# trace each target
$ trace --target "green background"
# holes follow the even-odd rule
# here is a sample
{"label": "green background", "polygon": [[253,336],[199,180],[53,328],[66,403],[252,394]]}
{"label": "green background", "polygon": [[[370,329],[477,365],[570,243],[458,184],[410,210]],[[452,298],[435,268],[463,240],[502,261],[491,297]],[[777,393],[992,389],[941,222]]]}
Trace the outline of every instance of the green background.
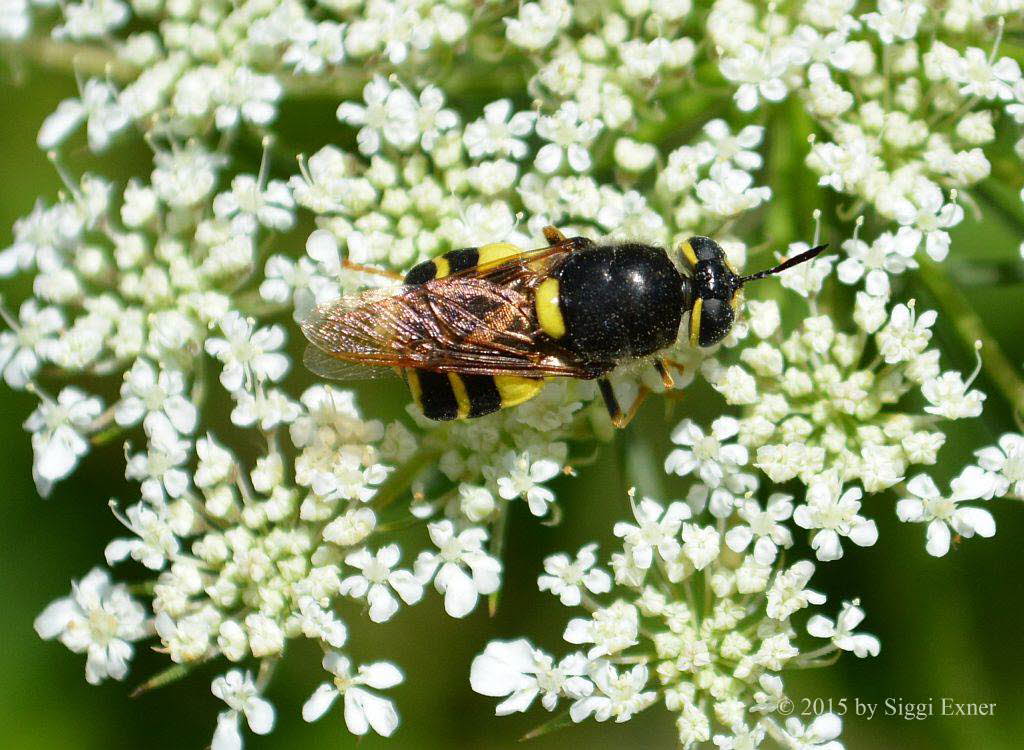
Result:
{"label": "green background", "polygon": [[[879,521],[881,540],[867,551],[848,545],[844,560],[820,567],[816,582],[830,596],[829,612],[858,593],[869,616],[864,627],[882,638],[882,654],[874,660],[845,657],[834,667],[787,676],[792,695],[837,702],[881,704],[888,698],[908,703],[951,701],[996,703],[993,718],[931,717],[918,721],[876,715],[871,721],[846,715],[844,737],[848,748],[1018,748],[1024,735],[1024,586],[1020,565],[1024,518],[1020,502],[991,503],[999,528],[995,540],[969,540],[938,561],[925,555],[922,526],[897,523],[889,495],[870,497],[865,510]],[[83,680],[83,658],[35,636],[31,621],[48,602],[67,593],[69,582],[102,561],[105,543],[123,531],[106,508],[109,495],[131,503],[134,491],[120,479],[123,458],[116,443],[93,452],[70,481],[62,482],[47,501],[37,497],[30,479],[31,449],[21,425],[34,403],[31,397],[2,389],[0,476],[3,480],[0,532],[0,746],[15,748],[170,748],[206,746],[222,704],[209,694],[209,682],[220,666],[201,669],[189,679],[133,700],[129,687],[166,664],[162,656],[143,651],[127,682],[92,687]],[[490,638],[526,635],[557,654],[566,652],[559,635],[571,613],[535,590],[543,556],[597,539],[608,550],[613,522],[628,515],[624,488],[633,482],[668,499],[680,495],[682,482],[660,478],[658,469],[669,448],[664,437],[682,412],[668,416],[657,398],[575,479],[554,482],[565,512],[561,527],[544,528],[518,506],[510,521],[505,594],[493,620],[480,608],[463,622],[445,616],[436,595],[380,627],[350,616],[349,650],[359,662],[387,657],[403,667],[407,682],[392,691],[404,720],[391,748],[512,747],[519,736],[548,718],[542,710],[495,720],[492,701],[468,690],[468,664]],[[17,70],[0,80],[0,248],[10,243],[12,221],[30,210],[37,196],[53,196],[61,183],[34,141],[39,124],[62,98],[75,94],[72,78]],[[1023,284],[1011,282],[985,287],[962,284],[964,263],[1016,263],[1020,233],[1012,210],[966,221],[956,232],[950,267],[958,284],[1016,366],[1024,361],[1021,310]],[[268,694],[278,710],[278,727],[269,738],[246,736],[247,748],[345,748],[357,745],[336,709],[316,724],[304,724],[297,712],[322,675],[316,650],[301,643],[289,651]],[[531,747],[673,747],[675,732],[670,715],[655,707],[624,725],[587,723],[531,742]],[[985,418],[957,426],[933,473],[942,486],[977,446],[1012,428],[1009,406],[982,375],[980,385],[990,393]],[[115,148],[107,159],[88,158],[80,134],[69,149],[69,162],[121,179],[149,161],[141,143]],[[322,141],[342,138],[329,108],[311,105],[280,123],[285,141],[312,132]],[[398,415],[406,398],[396,383],[358,385],[366,412]],[[974,358],[942,320],[937,342],[950,356],[944,361],[970,372]],[[702,421],[721,407],[718,398],[697,384],[682,408]],[[903,293],[919,297],[924,308],[937,303],[911,279]],[[4,287],[13,308],[28,289],[23,280]],[[359,743],[362,748],[384,747],[389,742],[372,735]],[[309,380],[308,373],[291,374],[293,388]]]}

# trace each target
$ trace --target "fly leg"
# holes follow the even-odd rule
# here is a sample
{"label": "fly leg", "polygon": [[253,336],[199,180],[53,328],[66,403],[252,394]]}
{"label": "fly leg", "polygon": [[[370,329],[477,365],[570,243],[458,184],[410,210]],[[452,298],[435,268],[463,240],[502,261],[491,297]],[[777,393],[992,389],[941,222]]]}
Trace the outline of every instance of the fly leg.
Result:
{"label": "fly leg", "polygon": [[620,429],[626,427],[636,415],[650,391],[645,387],[640,385],[637,395],[628,410],[624,414],[608,378],[599,378],[598,384],[613,426]]}
{"label": "fly leg", "polygon": [[389,279],[401,281],[404,277],[402,274],[384,269],[353,263],[345,259],[342,263],[342,267],[346,270],[355,272],[371,274],[381,276]]}
{"label": "fly leg", "polygon": [[565,242],[567,238],[565,236],[562,232],[553,226],[547,226],[543,228],[542,232],[550,247]]}

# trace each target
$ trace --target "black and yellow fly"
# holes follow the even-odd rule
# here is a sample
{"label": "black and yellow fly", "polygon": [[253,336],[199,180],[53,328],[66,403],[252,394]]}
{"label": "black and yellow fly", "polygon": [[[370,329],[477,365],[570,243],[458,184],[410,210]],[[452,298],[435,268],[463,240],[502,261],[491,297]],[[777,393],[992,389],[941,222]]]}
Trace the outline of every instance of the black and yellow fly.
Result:
{"label": "black and yellow fly", "polygon": [[[553,226],[543,230],[548,247],[524,252],[508,242],[454,250],[414,266],[393,289],[366,291],[317,308],[301,325],[311,344],[304,361],[312,371],[329,378],[352,377],[352,365],[398,368],[426,417],[436,420],[470,419],[520,404],[536,396],[548,377],[597,379],[613,424],[623,426],[633,417],[644,392],[624,414],[605,375],[623,361],[651,356],[675,344],[685,315],[689,313],[687,335],[691,347],[710,347],[726,337],[738,315],[743,285],[814,258],[825,246],[818,246],[765,271],[746,276],[738,275],[717,243],[706,237],[692,237],[679,247],[684,272],[677,269],[664,249],[635,242],[596,243],[584,237],[567,238]],[[656,357],[653,362],[667,386],[672,382],[666,361]]]}

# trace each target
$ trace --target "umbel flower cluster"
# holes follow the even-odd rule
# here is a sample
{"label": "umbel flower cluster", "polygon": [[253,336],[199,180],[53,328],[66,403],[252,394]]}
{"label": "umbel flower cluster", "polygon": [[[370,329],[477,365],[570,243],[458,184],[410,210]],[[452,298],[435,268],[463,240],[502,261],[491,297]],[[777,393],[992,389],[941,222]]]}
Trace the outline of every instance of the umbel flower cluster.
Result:
{"label": "umbel flower cluster", "polygon": [[[410,407],[403,419],[385,420],[361,409],[351,388],[319,382],[296,362],[297,322],[316,304],[392,280],[374,271],[398,271],[453,248],[503,241],[536,248],[544,225],[596,238],[627,238],[671,248],[693,233],[718,238],[737,268],[765,266],[827,236],[839,247],[751,292],[744,316],[720,348],[696,352],[683,341],[667,355],[680,368],[676,389],[703,379],[721,395],[722,417],[703,425],[686,418],[673,429],[663,471],[687,481],[680,499],[629,496],[631,513],[611,530],[622,544],[600,564],[595,546],[546,559],[539,587],[580,612],[564,629],[571,654],[553,657],[524,638],[490,642],[468,670],[474,690],[500,699],[497,714],[564,705],[570,722],[624,720],[657,705],[674,714],[681,746],[839,748],[840,719],[828,714],[806,724],[783,713],[785,670],[829,664],[841,650],[862,658],[879,652],[857,598],[829,603],[810,583],[816,566],[878,541],[877,525],[861,502],[921,526],[928,554],[946,555],[953,537],[993,536],[989,499],[1024,496],[1024,434],[1008,432],[936,483],[930,473],[958,420],[980,417],[987,397],[972,385],[983,365],[1015,409],[1022,405],[993,342],[985,340],[974,372],[960,372],[932,341],[938,313],[914,299],[909,279],[942,289],[953,228],[984,199],[983,182],[1001,170],[1017,181],[1024,149],[1024,75],[1001,38],[1024,27],[1018,0],[900,0],[532,2],[385,0],[201,2],[2,0],[0,34],[15,58],[76,72],[80,88],[41,123],[37,140],[65,184],[55,200],[41,199],[13,228],[13,242],[0,252],[0,276],[28,278],[29,297],[1,304],[0,371],[6,384],[39,399],[24,425],[34,449],[33,478],[44,498],[101,444],[122,443],[133,494],[109,503],[126,532],[106,547],[105,560],[38,616],[35,630],[86,656],[86,680],[126,679],[135,649],[157,646],[172,663],[151,685],[210,661],[222,666],[211,692],[225,704],[213,733],[213,750],[241,747],[243,731],[270,733],[277,717],[264,692],[291,640],[308,638],[323,647],[323,678],[300,712],[307,722],[338,710],[351,733],[392,735],[401,721],[388,691],[407,677],[387,656],[360,664],[348,653],[348,622],[387,622],[434,591],[451,617],[468,617],[503,584],[503,555],[506,518],[516,502],[547,523],[564,515],[550,484],[613,432],[591,382],[552,381],[535,400],[493,416],[438,426]],[[83,174],[74,162],[81,152],[108,153],[127,143],[147,144],[153,160],[124,175]],[[336,112],[335,128],[279,137],[276,120],[313,101]],[[612,378],[621,399],[666,388],[647,366],[626,364]],[[128,587],[109,572],[129,566],[150,579]],[[396,542],[395,529],[421,528],[417,544]]]}

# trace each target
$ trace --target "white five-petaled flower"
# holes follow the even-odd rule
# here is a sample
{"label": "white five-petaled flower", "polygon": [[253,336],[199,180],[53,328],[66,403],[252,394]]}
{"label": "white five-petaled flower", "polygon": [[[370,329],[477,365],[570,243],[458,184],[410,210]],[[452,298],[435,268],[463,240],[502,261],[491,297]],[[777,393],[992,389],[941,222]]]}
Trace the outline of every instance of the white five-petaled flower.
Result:
{"label": "white five-petaled flower", "polygon": [[185,382],[183,374],[179,370],[165,369],[158,370],[148,361],[139,357],[125,374],[121,392],[121,399],[115,406],[114,417],[120,426],[131,426],[141,421],[149,434],[165,429],[171,429],[184,434],[190,433],[195,429],[197,418],[197,408],[185,394]]}
{"label": "white five-petaled flower", "polygon": [[165,509],[149,507],[146,503],[140,502],[127,508],[125,518],[117,516],[136,537],[115,539],[108,543],[104,553],[108,564],[111,565],[130,556],[151,570],[162,570],[168,559],[173,560],[179,550],[179,540]]}
{"label": "white five-petaled flower", "polygon": [[837,648],[852,652],[858,657],[877,656],[880,650],[880,642],[874,635],[852,632],[865,618],[864,610],[859,607],[857,602],[843,602],[842,609],[835,621],[821,615],[814,615],[807,621],[807,632],[816,637],[831,639]]}
{"label": "white five-petaled flower", "polygon": [[582,119],[578,104],[574,100],[564,101],[554,115],[541,116],[536,123],[536,131],[539,136],[549,142],[540,148],[535,159],[535,164],[538,170],[546,174],[555,173],[565,158],[573,171],[582,172],[590,168],[591,162],[588,146],[604,125],[599,119]]}
{"label": "white five-petaled flower", "polygon": [[827,597],[819,592],[805,588],[814,572],[814,564],[802,559],[785,570],[780,570],[776,575],[768,592],[766,610],[769,617],[778,620],[784,620],[797,611],[811,604],[822,604]]}
{"label": "white five-petaled flower", "polygon": [[787,95],[787,88],[782,78],[789,65],[789,57],[769,50],[760,51],[751,45],[745,44],[738,49],[737,53],[723,58],[720,64],[721,74],[731,81],[739,84],[734,96],[737,106],[743,111],[751,111],[757,108],[761,96],[768,102],[779,101]]}
{"label": "white five-petaled flower", "polygon": [[504,456],[504,470],[506,474],[497,478],[498,493],[505,501],[521,497],[525,498],[532,514],[536,516],[546,515],[550,503],[554,502],[554,492],[541,484],[557,476],[561,468],[558,462],[550,458],[532,459],[530,453],[517,454],[511,451]]}
{"label": "white five-petaled flower", "polygon": [[478,527],[467,528],[456,535],[453,523],[446,519],[428,525],[429,536],[439,552],[422,551],[414,564],[415,576],[425,585],[433,578],[436,589],[445,595],[445,609],[448,614],[458,618],[465,617],[475,608],[479,595],[488,595],[495,592],[500,585],[501,562],[486,553],[482,546],[487,537],[487,531]]}
{"label": "white five-petaled flower", "polygon": [[874,521],[859,515],[863,493],[859,487],[851,487],[844,492],[838,482],[827,477],[810,482],[805,504],[798,506],[793,513],[793,520],[800,527],[813,531],[810,541],[818,560],[829,561],[841,558],[843,553],[840,537],[846,537],[859,546],[871,546],[877,541],[878,535],[877,527]]}
{"label": "white five-petaled flower", "polygon": [[98,398],[89,396],[73,386],[67,386],[60,391],[56,401],[44,400],[25,422],[24,428],[32,433],[32,444],[34,453],[33,476],[40,494],[46,496],[55,482],[71,473],[79,461],[89,450],[89,444],[83,435],[102,411],[102,404]]}
{"label": "white five-petaled flower", "polygon": [[639,630],[639,612],[634,605],[623,600],[618,600],[610,606],[597,610],[588,618],[573,618],[567,625],[563,637],[567,642],[574,644],[593,644],[586,655],[590,660],[605,656],[612,656],[636,644]]}
{"label": "white five-petaled flower", "polygon": [[400,547],[396,544],[388,544],[373,554],[366,548],[362,548],[348,555],[345,559],[346,565],[360,569],[360,574],[346,577],[341,583],[340,593],[358,598],[365,598],[369,606],[369,618],[375,622],[386,622],[399,610],[398,601],[392,592],[396,592],[407,605],[415,604],[423,595],[423,584],[409,570],[393,570],[400,558]]}
{"label": "white five-petaled flower", "polygon": [[370,729],[382,736],[389,737],[399,725],[399,717],[392,701],[366,689],[370,688],[381,690],[393,687],[404,680],[401,671],[391,662],[376,662],[360,666],[353,675],[350,659],[334,651],[325,654],[322,667],[334,676],[332,682],[323,682],[302,707],[302,718],[308,722],[316,721],[327,711],[339,696],[343,696],[345,721],[350,733],[361,736],[367,734]]}
{"label": "white five-petaled flower", "polygon": [[688,505],[681,502],[673,502],[666,509],[658,503],[648,498],[644,498],[632,508],[638,525],[634,525],[624,522],[617,522],[612,530],[615,536],[623,538],[627,552],[635,565],[642,569],[650,568],[654,558],[655,549],[664,562],[674,561],[681,549],[678,537],[682,522],[690,517],[692,513]]}
{"label": "white five-petaled flower", "polygon": [[732,417],[722,416],[712,422],[710,434],[706,434],[696,423],[689,419],[684,420],[673,431],[671,437],[673,443],[684,447],[671,451],[665,462],[665,471],[682,476],[695,473],[703,483],[713,488],[722,484],[726,474],[735,473],[747,463],[749,456],[746,448],[738,444],[722,444],[739,433],[739,421]]}
{"label": "white five-petaled flower", "polygon": [[999,438],[997,445],[987,447],[975,452],[979,466],[989,472],[992,477],[994,485],[993,492],[995,497],[1010,494],[1024,499],[1024,434],[1007,433]]}
{"label": "white five-petaled flower", "polygon": [[127,675],[129,662],[134,652],[133,642],[145,637],[148,633],[146,614],[142,605],[133,600],[123,584],[112,584],[108,572],[97,566],[73,586],[71,595],[52,602],[35,620],[34,627],[39,636],[47,640],[57,638],[74,653],[87,653],[85,672],[87,681],[92,684],[98,684],[108,677],[120,680]]}
{"label": "white five-petaled flower", "polygon": [[219,323],[224,338],[209,338],[205,345],[207,353],[224,363],[220,378],[222,385],[232,393],[252,383],[245,378],[247,372],[257,381],[269,380],[275,382],[281,379],[288,370],[289,358],[278,351],[284,343],[285,335],[281,326],[268,326],[255,330],[254,322],[245,318],[235,311],[230,311]]}
{"label": "white five-petaled flower", "polygon": [[876,336],[880,352],[888,365],[912,360],[923,352],[931,338],[931,327],[937,319],[937,313],[931,309],[917,316],[913,305],[898,304],[892,308],[889,322]]}
{"label": "white five-petaled flower", "polygon": [[581,548],[573,561],[564,553],[552,555],[544,560],[545,575],[538,576],[538,584],[540,591],[549,591],[560,598],[561,603],[566,606],[578,606],[581,602],[583,589],[595,594],[606,593],[611,590],[612,578],[605,570],[595,567],[597,543],[592,543]]}
{"label": "white five-petaled flower", "polygon": [[515,159],[522,159],[527,154],[527,147],[522,139],[531,133],[537,114],[533,112],[519,112],[512,115],[512,103],[507,98],[488,103],[483,110],[483,117],[468,124],[463,132],[463,139],[468,155],[475,160],[485,156],[509,156]]}
{"label": "white five-petaled flower", "polygon": [[785,726],[786,741],[792,750],[843,750],[843,745],[835,739],[840,735],[842,727],[841,719],[835,713],[826,713],[815,718],[810,724],[805,727],[798,717],[791,717],[786,719]]}
{"label": "white five-petaled flower", "polygon": [[231,228],[236,234],[251,235],[255,233],[259,225],[281,232],[290,230],[294,223],[295,202],[287,183],[279,180],[272,180],[264,186],[252,175],[242,174],[233,177],[230,190],[217,195],[213,202],[213,210],[217,217],[231,220]]}
{"label": "white five-petaled flower", "polygon": [[592,694],[577,699],[570,708],[570,717],[575,722],[579,722],[591,715],[598,721],[603,721],[613,718],[617,722],[627,721],[635,714],[647,708],[657,700],[657,691],[644,691],[650,673],[646,664],[637,664],[621,672],[611,662],[601,660],[588,671],[595,688]]}
{"label": "white five-petaled flower", "polygon": [[211,685],[211,692],[228,705],[229,709],[219,714],[211,745],[211,750],[241,750],[243,743],[239,728],[239,718],[244,715],[250,730],[256,734],[265,735],[272,730],[275,719],[275,713],[271,704],[265,699],[261,697],[250,673],[235,669],[214,679]]}
{"label": "white five-petaled flower", "polygon": [[589,694],[594,686],[584,677],[588,662],[580,652],[570,654],[556,664],[551,656],[533,647],[524,638],[511,641],[491,641],[482,653],[474,658],[471,668],[470,682],[473,690],[483,695],[506,698],[496,706],[495,714],[500,716],[526,711],[539,694],[543,706],[550,711],[556,707],[559,697],[577,699]]}
{"label": "white five-petaled flower", "polygon": [[59,309],[54,307],[45,307],[41,309],[35,299],[28,299],[21,305],[15,330],[0,332],[0,370],[7,385],[15,389],[23,389],[38,371],[44,358],[47,345],[55,340],[54,335],[64,327],[64,319]]}
{"label": "white five-petaled flower", "polygon": [[111,85],[99,79],[90,79],[84,83],[80,98],[71,98],[63,100],[54,112],[46,118],[38,134],[37,143],[41,149],[52,149],[61,143],[86,120],[89,148],[95,153],[106,148],[113,136],[129,124],[129,112],[117,101],[117,93]]}
{"label": "white five-petaled flower", "polygon": [[894,234],[887,232],[880,235],[870,245],[863,240],[851,239],[842,243],[842,247],[847,253],[847,258],[840,262],[836,269],[839,280],[844,283],[852,285],[864,278],[865,290],[870,294],[877,297],[888,297],[890,292],[890,276],[899,275],[906,269],[915,268],[917,264],[913,257],[920,242],[920,236],[908,227],[902,227]]}
{"label": "white five-petaled flower", "polygon": [[745,523],[731,527],[725,534],[725,544],[736,553],[743,553],[754,540],[753,557],[758,564],[767,565],[774,563],[778,553],[778,547],[790,547],[793,543],[792,533],[782,522],[790,518],[793,512],[792,497],[781,493],[774,493],[768,498],[766,506],[763,510],[757,500],[749,499],[743,502],[737,510],[737,514]]}
{"label": "white five-petaled flower", "polygon": [[951,493],[948,497],[942,495],[935,483],[928,475],[919,474],[908,482],[907,491],[913,496],[898,500],[896,511],[900,520],[905,522],[928,523],[926,549],[929,554],[938,557],[944,556],[949,550],[951,539],[951,530],[964,537],[971,537],[976,534],[983,537],[993,537],[996,529],[995,522],[991,514],[983,508],[959,506],[961,502],[991,497],[995,487],[995,479],[978,466],[968,466],[950,484]]}

